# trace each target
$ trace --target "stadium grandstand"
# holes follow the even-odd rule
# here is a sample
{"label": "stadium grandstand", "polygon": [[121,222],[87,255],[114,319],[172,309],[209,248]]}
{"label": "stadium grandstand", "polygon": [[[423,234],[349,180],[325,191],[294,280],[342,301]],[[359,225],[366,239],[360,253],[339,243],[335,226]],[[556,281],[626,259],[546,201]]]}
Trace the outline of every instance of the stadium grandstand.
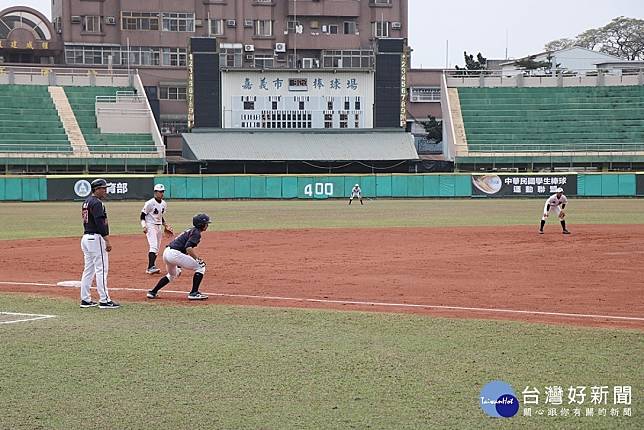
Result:
{"label": "stadium grandstand", "polygon": [[501,73],[469,74],[462,71],[446,73],[443,80],[443,116],[446,120],[447,145],[445,145],[446,156],[455,161],[455,169],[465,171],[494,170],[534,171],[547,170],[635,170],[644,168],[644,69],[638,69],[629,73],[615,72],[542,76],[505,76]]}
{"label": "stadium grandstand", "polygon": [[144,93],[141,81],[135,72],[100,70],[79,70],[68,68],[40,68],[4,66],[0,70],[0,155],[2,173],[152,172],[161,172],[165,167],[165,149],[150,106]]}

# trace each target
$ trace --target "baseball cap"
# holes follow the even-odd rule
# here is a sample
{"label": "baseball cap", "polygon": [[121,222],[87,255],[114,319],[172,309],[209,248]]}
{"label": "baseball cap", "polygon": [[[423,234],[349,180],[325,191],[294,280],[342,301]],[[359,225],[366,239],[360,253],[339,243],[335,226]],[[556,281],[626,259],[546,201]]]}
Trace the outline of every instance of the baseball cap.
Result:
{"label": "baseball cap", "polygon": [[153,190],[156,191],[165,191],[165,187],[164,185],[159,183],[155,185]]}
{"label": "baseball cap", "polygon": [[556,192],[558,193],[562,193],[565,191],[560,187],[556,189]]}
{"label": "baseball cap", "polygon": [[96,189],[97,188],[107,188],[107,181],[104,179],[98,178],[100,179],[95,179],[95,180],[91,182],[91,186],[92,190]]}
{"label": "baseball cap", "polygon": [[356,187],[357,187],[360,185],[358,184],[353,185]]}

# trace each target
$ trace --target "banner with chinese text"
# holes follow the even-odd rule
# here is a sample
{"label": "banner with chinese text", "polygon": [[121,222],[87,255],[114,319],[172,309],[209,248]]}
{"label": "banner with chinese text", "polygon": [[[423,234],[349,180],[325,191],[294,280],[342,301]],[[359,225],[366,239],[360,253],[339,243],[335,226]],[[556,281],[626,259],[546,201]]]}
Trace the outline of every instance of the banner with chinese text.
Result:
{"label": "banner with chinese text", "polygon": [[[108,184],[107,193],[107,201],[112,200],[147,200],[153,196],[154,177],[113,177],[111,178],[105,178]],[[76,177],[55,178],[47,177],[47,200],[84,200],[91,192],[90,182],[96,178]]]}
{"label": "banner with chinese text", "polygon": [[557,188],[561,187],[566,195],[572,196],[577,194],[577,173],[567,174],[564,174],[474,174],[472,176],[472,195],[477,196],[498,197],[519,196],[524,197],[537,196],[541,196],[545,197],[555,193]]}

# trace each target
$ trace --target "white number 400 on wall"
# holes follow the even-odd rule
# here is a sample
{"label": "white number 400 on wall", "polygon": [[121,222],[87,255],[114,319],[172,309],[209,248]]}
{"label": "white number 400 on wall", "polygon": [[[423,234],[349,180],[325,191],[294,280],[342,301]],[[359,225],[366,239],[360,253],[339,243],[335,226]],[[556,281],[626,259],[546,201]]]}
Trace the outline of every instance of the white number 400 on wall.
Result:
{"label": "white number 400 on wall", "polygon": [[317,183],[313,184],[309,184],[305,185],[304,190],[304,194],[310,197],[314,195],[319,196],[324,195],[329,196],[333,196],[333,183]]}

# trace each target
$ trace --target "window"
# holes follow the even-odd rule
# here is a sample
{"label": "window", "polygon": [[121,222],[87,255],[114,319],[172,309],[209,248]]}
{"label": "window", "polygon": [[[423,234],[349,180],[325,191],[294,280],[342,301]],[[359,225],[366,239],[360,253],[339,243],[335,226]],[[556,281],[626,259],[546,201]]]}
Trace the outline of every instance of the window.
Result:
{"label": "window", "polygon": [[325,113],[324,116],[324,128],[332,128],[333,126],[333,114],[331,113]]}
{"label": "window", "polygon": [[[112,56],[112,64],[114,65],[127,64],[122,62],[122,52],[124,54],[126,50],[125,48],[117,47],[95,46],[65,46],[65,62],[68,64],[106,65],[108,65],[110,60],[109,57]],[[123,59],[127,60],[124,55]]]}
{"label": "window", "polygon": [[255,108],[254,101],[244,101],[243,104],[243,109],[246,110],[254,110]]}
{"label": "window", "polygon": [[391,0],[369,0],[369,3],[372,5],[391,5]]}
{"label": "window", "polygon": [[224,34],[224,20],[222,19],[211,19],[209,22],[209,34],[212,35],[219,36]]}
{"label": "window", "polygon": [[388,38],[389,36],[390,21],[377,21],[373,23],[373,33],[374,37],[384,38]]}
{"label": "window", "polygon": [[185,67],[187,64],[187,53],[185,48],[162,48],[162,65],[167,66],[181,66]]}
{"label": "window", "polygon": [[189,131],[188,128],[187,120],[164,120],[162,117],[161,122],[161,130],[162,134],[167,135],[178,135]]}
{"label": "window", "polygon": [[297,29],[301,24],[299,21],[292,21],[292,20],[287,22],[287,29],[289,33],[295,33]]}
{"label": "window", "polygon": [[84,16],[82,22],[82,31],[92,33],[101,33],[101,16]]}
{"label": "window", "polygon": [[162,100],[187,100],[186,93],[186,87],[175,87],[161,86],[159,89],[159,98]]}
{"label": "window", "polygon": [[241,46],[237,48],[233,47],[220,47],[220,65],[226,67],[242,67],[242,55],[243,55]]}
{"label": "window", "polygon": [[441,102],[441,96],[440,87],[412,87],[410,93],[410,102]]}
{"label": "window", "polygon": [[159,24],[159,13],[139,12],[127,12],[123,11],[121,14],[121,30],[154,30],[158,31],[160,27]]}
{"label": "window", "polygon": [[271,68],[273,67],[273,63],[274,59],[272,56],[255,56],[254,60],[256,69],[257,68],[264,69]]}
{"label": "window", "polygon": [[348,114],[346,113],[341,113],[340,116],[340,128],[348,128]]}
{"label": "window", "polygon": [[195,17],[195,13],[162,13],[163,19],[163,31],[182,32],[194,32]]}
{"label": "window", "polygon": [[136,65],[152,65],[156,66],[160,65],[160,48],[138,47],[129,47],[129,60],[128,57],[128,52],[127,47],[122,47],[121,52],[121,64],[125,64]]}
{"label": "window", "polygon": [[344,22],[343,30],[344,34],[355,34],[356,32],[356,22],[350,21],[346,22]]}
{"label": "window", "polygon": [[369,50],[324,50],[322,53],[322,64],[324,68],[372,68],[374,64],[374,60],[373,51]]}
{"label": "window", "polygon": [[329,25],[328,28],[328,33],[331,34],[338,34],[338,25]]}
{"label": "window", "polygon": [[272,30],[272,21],[270,20],[256,20],[255,23],[255,36],[266,37],[270,37],[273,35]]}

